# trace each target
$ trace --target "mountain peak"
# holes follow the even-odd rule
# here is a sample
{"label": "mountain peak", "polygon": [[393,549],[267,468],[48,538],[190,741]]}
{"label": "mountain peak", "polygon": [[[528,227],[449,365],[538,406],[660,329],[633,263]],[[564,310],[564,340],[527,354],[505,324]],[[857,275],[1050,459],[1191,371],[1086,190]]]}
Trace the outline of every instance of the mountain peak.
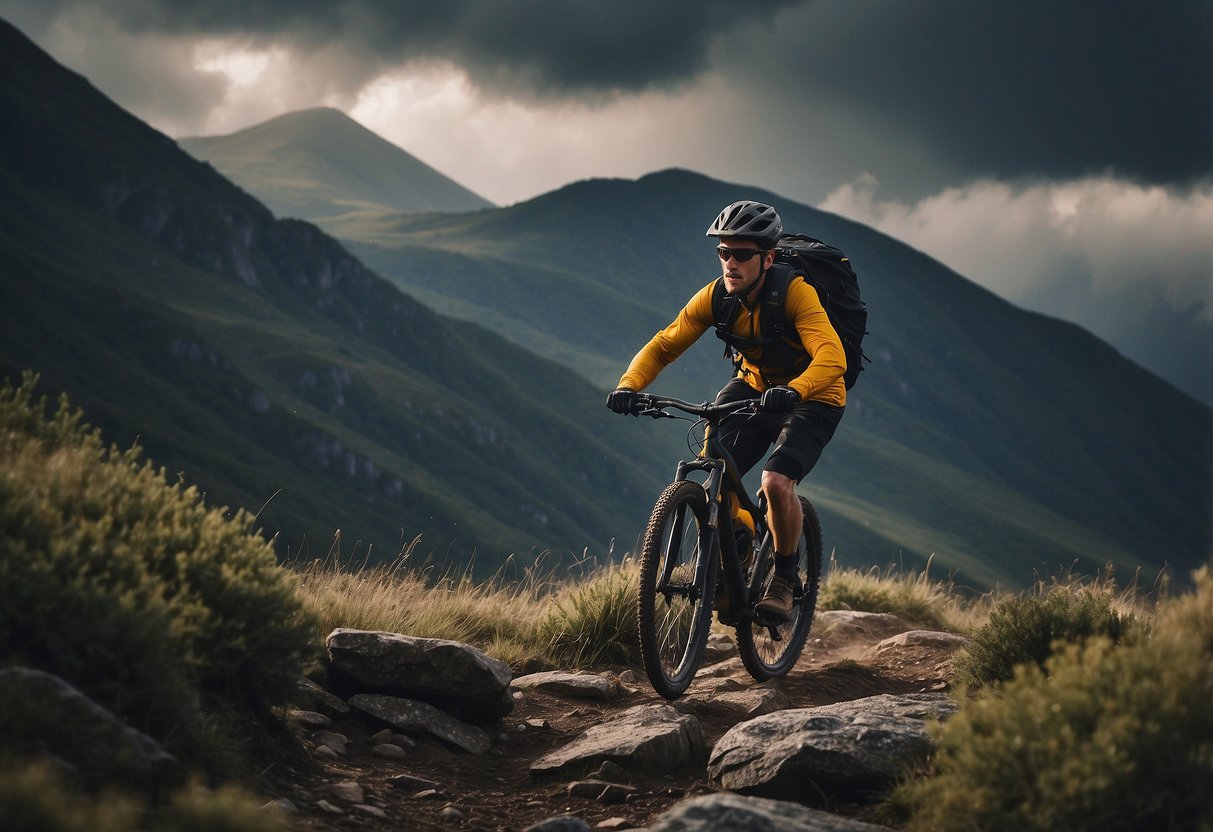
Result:
{"label": "mountain peak", "polygon": [[276,214],[317,221],[356,211],[396,213],[463,212],[492,207],[491,203],[375,133],[336,108],[322,107],[289,112],[228,135],[181,139],[179,144],[193,155],[214,165],[219,171],[269,205]]}

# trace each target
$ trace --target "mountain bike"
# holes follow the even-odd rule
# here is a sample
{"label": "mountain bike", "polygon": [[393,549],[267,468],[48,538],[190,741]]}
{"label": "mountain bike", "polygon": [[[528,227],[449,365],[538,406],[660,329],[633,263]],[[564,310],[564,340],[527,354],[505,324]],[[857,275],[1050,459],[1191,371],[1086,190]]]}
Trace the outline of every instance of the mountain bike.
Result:
{"label": "mountain bike", "polygon": [[[718,580],[723,580],[721,619],[736,629],[736,643],[744,667],[759,682],[787,674],[801,654],[814,617],[822,559],[820,523],[813,505],[802,496],[804,523],[796,554],[801,589],[786,623],[772,620],[755,609],[774,571],[774,542],[766,521],[766,498],[761,493],[757,503],[748,496],[735,463],[720,437],[734,422],[758,413],[756,399],[720,404],[696,403],[639,392],[632,413],[657,418],[687,418],[669,413],[670,408],[697,417],[688,434],[704,425],[702,445],[695,459],[679,461],[673,482],[664,489],[654,507],[643,538],[638,603],[638,629],[643,667],[656,692],[671,700],[685,693],[700,665],[709,635]],[[754,518],[754,557],[747,563],[739,551],[729,494]]]}

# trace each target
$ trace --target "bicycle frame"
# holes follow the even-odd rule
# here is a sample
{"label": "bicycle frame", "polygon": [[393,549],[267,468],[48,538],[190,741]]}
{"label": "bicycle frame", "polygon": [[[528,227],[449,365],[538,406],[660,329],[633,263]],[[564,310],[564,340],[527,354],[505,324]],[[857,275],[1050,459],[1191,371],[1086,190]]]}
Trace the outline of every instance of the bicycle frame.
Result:
{"label": "bicycle frame", "polygon": [[[715,606],[720,611],[721,623],[735,627],[739,656],[747,671],[759,682],[786,675],[799,657],[812,622],[821,560],[820,525],[814,508],[803,496],[799,499],[806,513],[797,545],[797,558],[804,558],[804,588],[791,616],[772,618],[757,611],[755,594],[765,591],[773,562],[773,540],[766,518],[766,495],[760,495],[757,504],[747,495],[734,460],[719,429],[727,417],[756,411],[754,400],[700,404],[640,393],[627,412],[659,418],[679,418],[665,411],[671,407],[700,418],[707,426],[704,444],[695,459],[679,461],[673,482],[661,492],[650,517],[642,547],[638,601],[638,631],[642,663],[656,691],[670,700],[683,694],[693,679],[704,653]],[[755,518],[755,571],[747,578],[736,541],[732,504],[725,495],[733,495]],[[715,587],[729,599],[727,621],[723,604],[707,604]],[[687,524],[694,523],[695,536],[691,538]],[[719,565],[723,572],[718,580],[715,572]]]}
{"label": "bicycle frame", "polygon": [[[707,417],[707,431],[704,455],[694,460],[682,460],[677,464],[675,481],[691,480],[690,474],[695,471],[707,472],[707,479],[702,485],[707,496],[708,518],[699,540],[691,592],[708,584],[703,571],[709,567],[704,552],[710,555],[719,549],[725,574],[725,584],[733,608],[741,619],[757,620],[747,595],[748,588],[736,542],[732,516],[729,511],[721,512],[722,494],[731,493],[737,497],[742,508],[750,512],[755,520],[755,549],[760,551],[769,533],[765,519],[765,495],[757,504],[750,498],[743,487],[733,458],[712,429],[735,410],[715,418]],[[673,570],[677,565],[672,557],[667,556],[660,584],[667,601],[671,591],[669,585]],[[681,528],[676,528],[670,545],[681,536]]]}

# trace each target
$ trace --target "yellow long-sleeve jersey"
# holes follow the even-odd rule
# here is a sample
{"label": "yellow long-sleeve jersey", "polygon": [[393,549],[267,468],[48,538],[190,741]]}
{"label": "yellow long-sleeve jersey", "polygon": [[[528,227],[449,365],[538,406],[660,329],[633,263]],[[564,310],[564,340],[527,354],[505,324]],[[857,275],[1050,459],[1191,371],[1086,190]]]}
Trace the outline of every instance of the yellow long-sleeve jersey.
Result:
{"label": "yellow long-sleeve jersey", "polygon": [[[846,367],[846,359],[842,345],[821,304],[817,291],[799,276],[788,285],[785,306],[786,320],[795,327],[801,346],[810,357],[810,364],[800,375],[789,379],[771,378],[771,384],[785,384],[796,391],[804,401],[815,400],[838,406],[846,406],[846,390],[843,377]],[[617,386],[642,390],[654,381],[662,369],[674,361],[715,323],[712,310],[714,280],[693,296],[670,325],[657,333],[634,357]],[[762,371],[761,350],[742,350],[743,360],[736,374],[761,393],[767,385]],[[750,309],[739,303],[729,331],[742,337],[758,338],[761,303]]]}

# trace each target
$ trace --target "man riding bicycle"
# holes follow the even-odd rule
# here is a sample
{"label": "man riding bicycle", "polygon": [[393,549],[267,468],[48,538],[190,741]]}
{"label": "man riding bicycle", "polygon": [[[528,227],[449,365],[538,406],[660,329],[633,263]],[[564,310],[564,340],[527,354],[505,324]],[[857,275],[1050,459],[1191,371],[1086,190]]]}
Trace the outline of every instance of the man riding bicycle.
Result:
{"label": "man riding bicycle", "polygon": [[[736,309],[727,322],[727,343],[738,343],[737,373],[716,397],[717,404],[758,397],[760,411],[722,438],[743,476],[774,446],[763,467],[761,487],[767,498],[767,517],[775,547],[775,575],[756,609],[773,620],[787,621],[800,588],[794,555],[801,533],[804,514],[794,488],[815,465],[841,419],[847,396],[843,377],[847,364],[841,341],[827,317],[816,290],[800,277],[788,283],[784,300],[785,317],[793,331],[781,333],[778,342],[762,338],[761,306],[774,281],[766,280],[775,262],[775,248],[783,232],[783,223],[773,206],[744,200],[725,207],[705,234],[718,239],[724,289]],[[713,308],[715,279],[691,298],[672,323],[659,332],[637,353],[606,403],[616,413],[633,413],[637,394],[709,329],[718,326]]]}

